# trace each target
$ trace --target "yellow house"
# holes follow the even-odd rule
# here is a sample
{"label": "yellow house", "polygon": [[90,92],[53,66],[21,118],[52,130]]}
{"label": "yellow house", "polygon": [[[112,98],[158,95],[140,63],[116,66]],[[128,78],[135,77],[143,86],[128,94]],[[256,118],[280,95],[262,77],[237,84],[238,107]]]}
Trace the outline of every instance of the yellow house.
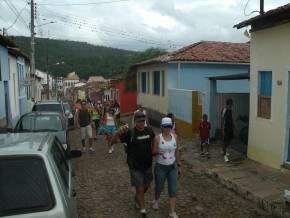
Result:
{"label": "yellow house", "polygon": [[141,104],[146,107],[148,113],[150,118],[154,121],[159,121],[162,117],[168,113],[168,99],[167,78],[168,64],[169,54],[165,54],[155,58],[149,59],[134,65],[133,68],[136,73],[137,77],[137,87],[138,93],[137,100],[137,104]]}
{"label": "yellow house", "polygon": [[251,46],[250,51],[251,55],[250,62],[250,117],[249,130],[248,153],[248,157],[269,166],[276,168],[290,164],[290,139],[289,135],[290,129],[290,73],[290,4],[288,4],[267,12],[238,24],[234,26],[239,29],[247,26],[251,26]]}

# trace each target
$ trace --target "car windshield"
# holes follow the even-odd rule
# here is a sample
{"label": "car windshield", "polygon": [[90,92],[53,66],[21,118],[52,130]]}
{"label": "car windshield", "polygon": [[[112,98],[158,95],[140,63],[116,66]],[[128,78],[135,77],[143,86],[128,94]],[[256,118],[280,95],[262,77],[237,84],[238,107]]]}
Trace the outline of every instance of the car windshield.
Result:
{"label": "car windshield", "polygon": [[66,111],[70,111],[71,113],[71,109],[69,104],[67,103],[62,104],[64,105],[65,112]]}
{"label": "car windshield", "polygon": [[47,172],[45,166],[44,162],[41,158],[37,157],[14,157],[16,156],[8,158],[0,158],[0,217],[5,216],[17,215],[18,214],[46,211],[54,207],[54,198],[51,187]]}
{"label": "car windshield", "polygon": [[34,106],[33,111],[50,111],[63,113],[61,106],[61,104],[38,104]]}
{"label": "car windshield", "polygon": [[19,131],[59,131],[63,130],[62,122],[60,117],[55,115],[47,116],[49,115],[45,116],[44,115],[42,116],[29,116],[23,117],[18,128]]}

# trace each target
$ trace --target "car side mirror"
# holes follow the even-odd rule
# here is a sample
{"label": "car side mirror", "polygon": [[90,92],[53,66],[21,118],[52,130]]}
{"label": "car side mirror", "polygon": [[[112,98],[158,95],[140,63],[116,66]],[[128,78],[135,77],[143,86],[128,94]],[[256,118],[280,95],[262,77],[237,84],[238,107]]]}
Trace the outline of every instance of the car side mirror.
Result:
{"label": "car side mirror", "polygon": [[69,159],[81,157],[82,156],[82,152],[79,150],[70,150],[72,151],[68,152],[68,155]]}

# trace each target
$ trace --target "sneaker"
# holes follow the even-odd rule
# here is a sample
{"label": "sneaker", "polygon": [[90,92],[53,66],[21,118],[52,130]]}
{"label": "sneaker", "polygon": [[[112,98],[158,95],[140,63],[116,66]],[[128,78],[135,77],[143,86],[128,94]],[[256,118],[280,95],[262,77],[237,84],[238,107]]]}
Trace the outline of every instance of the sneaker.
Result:
{"label": "sneaker", "polygon": [[143,208],[140,212],[141,218],[146,218],[147,216],[146,210],[144,209]]}
{"label": "sneaker", "polygon": [[112,149],[109,149],[108,153],[111,154],[113,153]]}
{"label": "sneaker", "polygon": [[209,152],[206,152],[205,155],[209,155]]}
{"label": "sneaker", "polygon": [[90,147],[89,150],[90,153],[94,153],[95,152],[94,148]]}
{"label": "sneaker", "polygon": [[227,152],[226,151],[226,156],[229,157],[231,155]]}
{"label": "sneaker", "polygon": [[177,212],[172,212],[174,213],[170,213],[168,217],[169,218],[178,218],[177,214],[175,213]]}
{"label": "sneaker", "polygon": [[82,149],[82,153],[86,153],[86,147],[83,147]]}
{"label": "sneaker", "polygon": [[114,150],[114,147],[112,145],[111,149],[113,153]]}
{"label": "sneaker", "polygon": [[229,162],[229,159],[227,155],[224,155],[224,160],[225,162]]}
{"label": "sneaker", "polygon": [[159,208],[159,201],[158,200],[154,200],[153,203],[152,207],[154,210],[158,210]]}
{"label": "sneaker", "polygon": [[205,156],[203,155],[206,153],[202,152],[200,154],[201,156]]}

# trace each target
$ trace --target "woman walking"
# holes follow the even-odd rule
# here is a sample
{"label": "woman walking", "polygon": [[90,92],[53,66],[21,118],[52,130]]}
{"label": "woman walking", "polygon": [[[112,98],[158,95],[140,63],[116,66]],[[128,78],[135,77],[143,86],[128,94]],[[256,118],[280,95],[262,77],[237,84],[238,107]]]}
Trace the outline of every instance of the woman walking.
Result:
{"label": "woman walking", "polygon": [[155,177],[155,199],[153,205],[153,209],[159,209],[159,201],[160,195],[163,190],[165,181],[167,180],[168,184],[169,204],[170,208],[170,212],[168,218],[178,218],[176,211],[176,197],[178,189],[178,172],[182,173],[182,167],[180,159],[179,149],[179,145],[177,135],[171,132],[172,127],[173,127],[171,118],[166,117],[161,120],[161,133],[155,137],[153,149],[153,155],[156,155],[156,162],[154,171]]}
{"label": "woman walking", "polygon": [[112,108],[110,108],[108,112],[105,115],[105,117],[106,133],[108,148],[109,146],[109,154],[111,154],[114,150],[112,143],[114,137],[113,137],[117,131],[116,124],[116,120],[114,114],[114,109]]}
{"label": "woman walking", "polygon": [[95,127],[95,140],[97,139],[98,131],[100,120],[100,113],[98,108],[97,105],[94,105],[92,109],[92,119],[94,123]]}

